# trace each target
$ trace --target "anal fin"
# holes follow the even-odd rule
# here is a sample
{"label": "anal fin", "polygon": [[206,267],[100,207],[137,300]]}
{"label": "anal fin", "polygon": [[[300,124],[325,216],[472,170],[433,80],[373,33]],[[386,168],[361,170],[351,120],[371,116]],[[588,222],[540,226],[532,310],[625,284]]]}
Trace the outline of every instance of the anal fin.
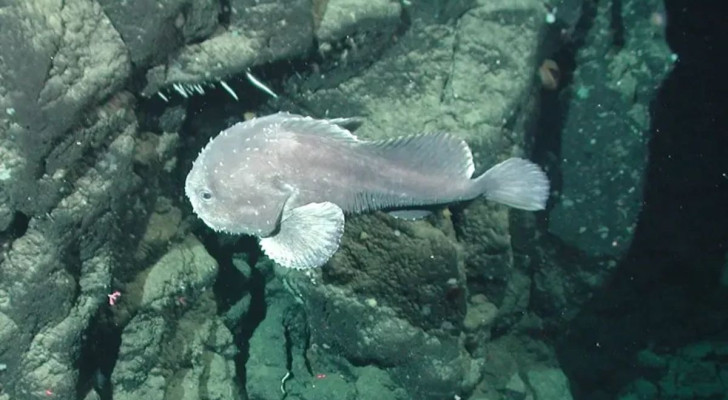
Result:
{"label": "anal fin", "polygon": [[430,216],[433,213],[429,210],[421,209],[402,209],[398,210],[388,211],[387,214],[398,219],[411,220],[420,220]]}

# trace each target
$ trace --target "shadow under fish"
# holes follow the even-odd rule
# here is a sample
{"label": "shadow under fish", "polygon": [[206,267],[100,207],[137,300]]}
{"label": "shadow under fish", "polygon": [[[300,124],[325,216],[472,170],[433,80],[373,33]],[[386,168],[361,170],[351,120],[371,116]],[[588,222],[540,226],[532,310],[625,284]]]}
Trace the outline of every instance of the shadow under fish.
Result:
{"label": "shadow under fish", "polygon": [[544,209],[549,193],[549,183],[545,173],[535,164],[522,158],[510,158],[492,167],[481,175],[473,179],[474,166],[470,149],[464,141],[444,133],[416,135],[377,141],[361,141],[343,126],[348,119],[323,120],[286,113],[278,113],[236,124],[223,131],[202,149],[186,179],[185,190],[195,213],[212,229],[233,234],[247,234],[259,237],[262,249],[272,260],[285,267],[303,269],[321,266],[337,251],[344,230],[345,214],[382,210],[399,211],[399,217],[421,217],[422,207],[465,201],[481,196],[489,200],[524,210]]}

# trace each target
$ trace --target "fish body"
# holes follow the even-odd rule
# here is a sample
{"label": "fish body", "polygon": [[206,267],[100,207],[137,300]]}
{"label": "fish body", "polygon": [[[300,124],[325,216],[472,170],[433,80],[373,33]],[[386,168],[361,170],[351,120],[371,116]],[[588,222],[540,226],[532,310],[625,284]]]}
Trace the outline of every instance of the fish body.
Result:
{"label": "fish body", "polygon": [[380,141],[360,141],[336,120],[322,120],[285,113],[279,113],[236,124],[225,130],[207,144],[194,162],[185,182],[185,191],[196,214],[212,229],[229,233],[256,235],[268,256],[283,266],[302,269],[321,266],[337,251],[344,226],[344,215],[377,210],[404,210],[468,200],[481,196],[521,209],[535,210],[544,208],[548,193],[548,180],[536,165],[526,160],[513,158],[495,166],[476,179],[470,179],[474,169],[470,150],[465,142],[446,134],[425,134]]}

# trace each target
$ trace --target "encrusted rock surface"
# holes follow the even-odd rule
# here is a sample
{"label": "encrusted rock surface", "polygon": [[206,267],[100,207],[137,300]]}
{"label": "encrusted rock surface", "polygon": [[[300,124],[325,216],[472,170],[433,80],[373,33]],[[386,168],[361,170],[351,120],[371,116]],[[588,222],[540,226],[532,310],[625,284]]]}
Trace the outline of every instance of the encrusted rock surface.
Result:
{"label": "encrusted rock surface", "polygon": [[[204,140],[247,112],[264,113],[280,109],[324,117],[362,117],[357,135],[373,140],[429,131],[449,131],[471,145],[478,173],[509,156],[528,156],[536,133],[540,93],[537,69],[556,32],[574,33],[583,5],[577,0],[557,2],[574,10],[555,13],[556,25],[549,26],[550,10],[539,0],[499,0],[424,2],[328,0],[134,1],[33,0],[13,3],[0,11],[0,241],[0,400],[51,395],[61,398],[279,399],[331,399],[570,398],[568,382],[551,347],[537,335],[570,318],[610,270],[561,258],[541,239],[535,217],[480,200],[438,209],[424,221],[402,221],[383,213],[348,217],[344,242],[329,264],[313,272],[281,271],[261,255],[252,239],[215,236],[192,216],[181,189],[190,161]],[[602,60],[604,15],[600,14],[576,76],[576,97],[584,96],[567,125],[568,158],[559,164],[562,180],[549,228],[566,245],[590,254],[620,256],[638,210],[640,170],[644,161],[645,102],[663,71],[661,39],[637,57],[619,53]],[[583,135],[576,126],[590,111],[590,95],[599,91],[630,117],[622,120],[607,112],[604,125]],[[280,96],[263,106],[247,91],[262,88],[245,74],[252,68],[267,69]],[[615,192],[629,184],[612,211],[594,214],[587,205],[609,190]],[[610,157],[618,157],[624,171],[588,190],[576,179],[579,175],[608,176]],[[589,141],[608,142],[607,133],[617,130],[634,140],[619,139],[602,154],[589,153]],[[637,20],[646,10],[630,4],[628,20],[639,34],[647,34]],[[606,240],[599,225],[610,223]]]}

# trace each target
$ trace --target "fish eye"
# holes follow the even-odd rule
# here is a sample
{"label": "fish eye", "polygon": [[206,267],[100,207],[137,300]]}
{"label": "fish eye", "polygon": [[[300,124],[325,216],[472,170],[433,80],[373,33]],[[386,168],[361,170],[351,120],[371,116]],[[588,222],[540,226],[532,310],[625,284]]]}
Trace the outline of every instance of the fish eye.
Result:
{"label": "fish eye", "polygon": [[208,190],[203,190],[200,194],[201,198],[204,200],[211,200],[213,196],[211,192]]}

